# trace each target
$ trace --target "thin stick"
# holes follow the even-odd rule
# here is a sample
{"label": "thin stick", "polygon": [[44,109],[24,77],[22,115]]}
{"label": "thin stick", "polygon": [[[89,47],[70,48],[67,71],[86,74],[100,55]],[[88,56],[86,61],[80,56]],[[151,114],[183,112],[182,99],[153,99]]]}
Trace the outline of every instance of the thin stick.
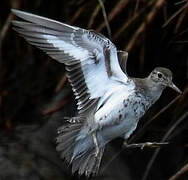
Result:
{"label": "thin stick", "polygon": [[187,164],[183,166],[176,174],[172,176],[169,180],[180,180],[182,175],[184,175],[187,171],[188,173],[188,164]]}
{"label": "thin stick", "polygon": [[187,1],[188,0],[183,0],[179,2],[177,2],[173,5],[178,5],[183,3]]}
{"label": "thin stick", "polygon": [[3,71],[2,64],[2,47],[3,41],[8,31],[11,24],[11,20],[13,19],[13,15],[10,13],[2,29],[0,33],[0,84],[1,86],[2,78],[2,69]]}
{"label": "thin stick", "polygon": [[63,74],[63,75],[60,80],[55,89],[55,92],[58,93],[63,87],[67,81],[67,77],[66,74]]}
{"label": "thin stick", "polygon": [[133,14],[135,15],[127,21],[114,35],[112,38],[113,42],[114,41],[119,37],[121,33],[125,31],[133,21],[134,21],[139,17],[140,17],[141,14],[149,7],[155,2],[153,1],[149,1],[147,5],[136,13],[137,14]]}
{"label": "thin stick", "polygon": [[111,39],[111,31],[108,21],[105,9],[104,5],[102,0],[98,0],[102,9],[102,11],[105,22],[107,29],[109,38]]}
{"label": "thin stick", "polygon": [[147,16],[146,19],[140,26],[134,34],[134,35],[131,40],[130,40],[128,44],[124,49],[129,52],[134,46],[137,41],[138,43],[138,37],[141,36],[139,35],[143,33],[146,27],[146,25],[147,25],[152,22],[152,21],[160,8],[161,8],[165,1],[166,0],[158,0],[153,8]]}
{"label": "thin stick", "polygon": [[176,41],[173,43],[180,43],[178,44],[184,43],[182,44],[187,43],[188,43],[188,41]]}
{"label": "thin stick", "polygon": [[137,11],[139,6],[140,0],[136,0],[136,5],[135,6],[134,13],[135,15]]}
{"label": "thin stick", "polygon": [[80,16],[80,15],[83,11],[85,7],[85,4],[81,6],[76,12],[73,16],[70,22],[72,25]]}
{"label": "thin stick", "polygon": [[92,14],[89,22],[87,27],[88,29],[92,27],[93,24],[95,19],[101,8],[100,4],[98,4],[94,10]]}
{"label": "thin stick", "polygon": [[[5,24],[4,22],[4,24],[0,33],[0,85],[1,87],[2,79],[2,69],[3,71],[2,64],[2,47],[3,41],[10,27],[12,19],[13,19],[13,14],[9,13],[8,19],[7,17]],[[11,8],[15,8],[18,9],[20,7],[21,3],[21,1],[17,0],[15,1],[11,1]]]}
{"label": "thin stick", "polygon": [[[162,139],[161,142],[165,142],[168,138],[170,135],[175,129],[188,115],[188,111],[186,112],[175,122],[173,126],[172,125]],[[156,149],[148,164],[146,168],[146,170],[143,176],[142,180],[146,180],[150,171],[151,168],[158,154],[159,154],[160,148],[159,148],[157,149]]]}
{"label": "thin stick", "polygon": [[[129,0],[120,0],[114,8],[110,13],[108,16],[108,20],[109,22],[113,20],[127,5],[129,2]],[[105,23],[103,23],[95,30],[99,32],[105,27]]]}
{"label": "thin stick", "polygon": [[183,21],[187,13],[187,11],[183,11],[179,18],[175,27],[175,28],[174,32],[177,33],[179,28]]}
{"label": "thin stick", "polygon": [[185,9],[188,5],[188,3],[187,3],[176,12],[166,21],[162,27],[164,27],[168,25],[175,17]]}

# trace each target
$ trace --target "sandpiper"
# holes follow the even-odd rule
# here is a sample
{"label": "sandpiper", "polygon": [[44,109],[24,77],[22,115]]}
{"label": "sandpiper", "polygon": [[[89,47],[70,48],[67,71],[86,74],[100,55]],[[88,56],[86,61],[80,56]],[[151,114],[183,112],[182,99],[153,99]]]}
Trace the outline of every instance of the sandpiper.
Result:
{"label": "sandpiper", "polygon": [[123,137],[126,141],[136,128],[139,120],[145,113],[159,98],[162,92],[166,87],[170,87],[179,93],[182,92],[172,83],[172,73],[169,69],[158,67],[153,70],[148,77],[142,79],[129,77],[126,72],[126,65],[128,53],[123,51],[118,51],[113,43],[108,39],[102,35],[91,30],[86,30],[78,27],[72,26],[39,16],[25,12],[13,9],[12,13],[26,21],[13,21],[14,29],[31,44],[41,49],[54,59],[61,63],[65,64],[68,78],[75,96],[78,102],[78,116],[69,118],[67,123],[58,129],[57,146],[57,150],[66,161],[72,165],[72,173],[78,171],[79,175],[85,174],[87,177],[98,172],[105,145],[113,139],[117,137]]}

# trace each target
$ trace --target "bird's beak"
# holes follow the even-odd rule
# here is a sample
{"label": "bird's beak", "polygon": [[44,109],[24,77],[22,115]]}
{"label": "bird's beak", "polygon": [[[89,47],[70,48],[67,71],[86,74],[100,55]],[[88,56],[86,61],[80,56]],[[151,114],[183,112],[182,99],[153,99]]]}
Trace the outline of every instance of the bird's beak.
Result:
{"label": "bird's beak", "polygon": [[182,94],[182,92],[173,82],[168,85],[168,86],[173,89],[177,92],[181,94]]}

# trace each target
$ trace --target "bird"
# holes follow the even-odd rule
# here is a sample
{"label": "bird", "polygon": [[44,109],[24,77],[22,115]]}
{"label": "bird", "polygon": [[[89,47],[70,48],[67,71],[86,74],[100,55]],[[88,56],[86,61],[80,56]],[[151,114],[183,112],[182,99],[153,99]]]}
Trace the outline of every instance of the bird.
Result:
{"label": "bird", "polygon": [[73,175],[76,171],[80,176],[84,175],[88,177],[97,175],[100,168],[101,161],[104,151],[106,145],[115,138],[120,137],[127,141],[130,136],[135,130],[140,119],[147,111],[160,97],[165,88],[169,87],[181,94],[181,90],[172,82],[172,73],[169,69],[162,67],[156,67],[146,78],[135,78],[128,75],[126,70],[128,55],[126,51],[117,50],[116,46],[107,38],[103,35],[92,30],[88,30],[56,21],[51,19],[14,9],[11,9],[13,14],[23,20],[12,20],[13,28],[16,31],[32,45],[42,50],[53,59],[64,64],[67,72],[67,76],[73,91],[74,96],[77,101],[77,116],[65,119],[68,121],[58,128],[56,142],[57,144],[56,149],[59,153],[61,158],[68,162],[71,166]]}

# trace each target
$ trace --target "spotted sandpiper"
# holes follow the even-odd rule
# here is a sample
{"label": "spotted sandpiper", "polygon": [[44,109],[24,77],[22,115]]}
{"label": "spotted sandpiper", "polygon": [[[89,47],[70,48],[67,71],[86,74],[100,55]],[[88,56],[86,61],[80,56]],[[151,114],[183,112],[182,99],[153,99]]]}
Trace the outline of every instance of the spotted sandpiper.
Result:
{"label": "spotted sandpiper", "polygon": [[126,141],[136,128],[139,120],[145,113],[159,98],[162,92],[166,87],[170,87],[179,93],[182,92],[172,83],[172,74],[170,70],[165,68],[159,67],[154,69],[149,76],[143,79],[129,77],[126,72],[126,64],[128,53],[123,51],[118,51],[113,43],[108,39],[102,35],[93,31],[87,30],[77,27],[72,26],[39,16],[25,12],[13,9],[12,13],[26,21],[13,21],[14,29],[30,43],[47,53],[51,58],[56,60],[61,63],[65,64],[68,78],[75,96],[78,102],[78,116],[69,118],[68,122],[58,129],[57,146],[57,151],[61,152],[61,157],[65,159],[68,163],[72,164],[72,173],[78,171],[79,175],[85,174],[87,177],[98,172],[105,145],[116,137],[123,137]]}

